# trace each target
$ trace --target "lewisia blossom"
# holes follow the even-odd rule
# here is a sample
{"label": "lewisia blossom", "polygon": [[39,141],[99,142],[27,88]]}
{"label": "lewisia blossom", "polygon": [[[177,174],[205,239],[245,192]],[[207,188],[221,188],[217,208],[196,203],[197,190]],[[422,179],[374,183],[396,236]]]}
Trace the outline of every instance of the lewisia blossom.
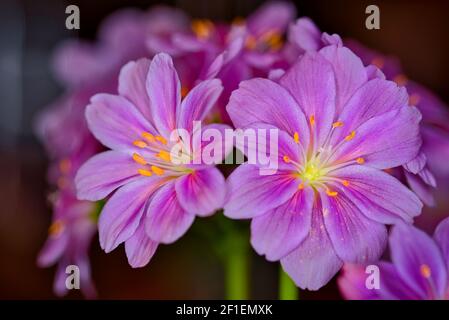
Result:
{"label": "lewisia blossom", "polygon": [[420,113],[415,107],[407,105],[409,98],[405,89],[390,81],[370,77],[361,60],[346,47],[330,45],[316,52],[305,53],[277,83],[271,80],[258,78],[242,82],[230,99],[227,110],[236,128],[279,128],[279,168],[274,175],[260,175],[258,165],[244,163],[228,177],[228,195],[223,214],[232,218],[251,218],[251,242],[256,251],[271,261],[280,260],[283,267],[299,287],[315,290],[326,284],[342,266],[343,262],[364,263],[377,260],[384,250],[387,239],[386,223],[409,222],[421,212],[422,205],[417,196],[384,170],[402,165],[415,158],[421,145],[419,131]]}
{"label": "lewisia blossom", "polygon": [[367,276],[364,266],[354,265],[345,265],[342,274],[338,280],[339,287],[345,299],[362,300],[371,300],[375,299],[390,300],[410,300],[449,299],[449,218],[445,218],[436,228],[433,239],[426,233],[412,226],[403,224],[394,226],[389,241],[392,263],[384,261],[377,263],[379,270],[379,288],[368,289],[365,284]]}
{"label": "lewisia blossom", "polygon": [[[222,90],[220,80],[216,79],[202,81],[189,92],[181,102],[181,85],[171,57],[162,53],[155,56],[151,62],[146,59],[130,62],[122,68],[119,80],[119,95],[99,94],[94,96],[86,110],[86,117],[90,130],[99,141],[112,150],[101,153],[88,160],[79,170],[76,179],[79,199],[95,201],[106,197],[117,189],[107,201],[99,218],[99,229],[100,245],[108,253],[124,241],[129,264],[134,267],[141,267],[147,264],[153,255],[159,243],[168,244],[180,238],[192,224],[196,215],[205,216],[210,215],[223,206],[225,185],[225,179],[216,167],[204,164],[186,164],[186,160],[178,162],[171,151],[175,144],[186,143],[185,140],[172,141],[171,134],[177,130],[185,128],[191,135],[194,129],[192,122],[203,119],[216,102]],[[184,159],[198,159],[199,155],[185,147],[180,157]],[[215,124],[203,127],[224,130],[227,126]]]}
{"label": "lewisia blossom", "polygon": [[[431,206],[435,204],[433,193],[437,183],[445,190],[449,190],[448,180],[449,170],[445,160],[449,157],[449,115],[446,105],[432,92],[420,85],[410,80],[404,75],[399,61],[395,57],[387,56],[366,47],[354,40],[349,39],[344,41],[345,45],[355,52],[367,67],[367,71],[374,76],[387,78],[406,88],[409,94],[409,104],[416,106],[422,114],[421,131],[423,142],[421,151],[416,158],[403,166],[402,170],[397,169],[392,172],[406,182],[424,203]],[[296,54],[311,51],[316,51],[325,46],[331,44],[342,45],[343,42],[339,36],[320,32],[319,28],[309,18],[300,18],[289,29],[289,41]]]}

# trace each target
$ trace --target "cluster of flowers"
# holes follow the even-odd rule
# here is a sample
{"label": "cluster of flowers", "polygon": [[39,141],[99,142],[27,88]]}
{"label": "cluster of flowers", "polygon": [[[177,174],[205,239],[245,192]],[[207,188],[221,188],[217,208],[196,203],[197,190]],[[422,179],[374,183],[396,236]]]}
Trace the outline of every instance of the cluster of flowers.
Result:
{"label": "cluster of flowers", "polygon": [[[171,8],[154,8],[146,12],[128,10],[113,15],[101,26],[98,43],[70,42],[63,45],[54,58],[56,74],[67,87],[66,95],[38,119],[38,132],[51,155],[50,181],[57,188],[52,197],[54,216],[47,242],[37,261],[44,267],[60,261],[55,283],[56,293],[64,294],[64,269],[67,264],[77,264],[81,267],[81,288],[89,297],[96,293],[91,282],[87,252],[96,228],[96,201],[106,199],[98,220],[100,245],[108,253],[124,242],[129,265],[142,268],[150,261],[159,244],[171,244],[185,234],[196,217],[210,216],[223,207],[225,217],[251,220],[251,245],[269,261],[278,261],[299,287],[316,290],[323,286],[346,264],[344,277],[360,279],[360,270],[353,265],[377,262],[385,250],[388,238],[387,225],[396,225],[391,240],[394,249],[402,239],[410,239],[395,267],[385,264],[385,272],[409,273],[427,289],[429,297],[443,297],[448,284],[446,272],[449,230],[442,226],[437,234],[445,255],[433,258],[434,245],[410,225],[421,212],[423,204],[434,205],[433,188],[449,176],[445,160],[449,154],[449,116],[444,105],[429,91],[407,80],[394,60],[334,35],[322,33],[309,18],[296,19],[295,7],[286,2],[269,2],[246,19],[237,19],[230,24],[190,19],[181,12]],[[193,132],[192,121],[206,122],[202,129],[253,128],[276,128],[279,133],[279,170],[273,175],[260,175],[258,165],[246,163],[239,166],[227,178],[213,165],[172,163],[170,133],[180,128]],[[353,280],[341,282],[348,292],[359,285]],[[416,260],[401,269],[405,254]],[[187,149],[185,156],[194,160],[198,155]],[[224,160],[229,150],[222,150],[220,157]],[[414,247],[412,241],[423,242]]]}

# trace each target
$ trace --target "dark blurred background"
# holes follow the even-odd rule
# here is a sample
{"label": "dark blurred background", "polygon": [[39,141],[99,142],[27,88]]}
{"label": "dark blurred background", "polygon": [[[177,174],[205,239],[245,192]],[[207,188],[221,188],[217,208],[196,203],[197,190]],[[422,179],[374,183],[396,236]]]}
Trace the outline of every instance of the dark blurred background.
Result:
{"label": "dark blurred background", "polygon": [[[111,0],[95,1],[84,0],[62,1],[51,0],[27,1],[1,0],[0,7],[0,211],[0,299],[20,298],[31,299],[55,298],[52,292],[54,269],[39,269],[36,265],[36,256],[45,239],[51,216],[46,200],[47,188],[45,177],[47,159],[43,150],[33,134],[33,119],[37,112],[54,100],[63,90],[53,77],[49,65],[52,51],[61,40],[76,37],[94,39],[98,25],[111,12],[124,7],[137,7],[143,9],[155,4],[164,4],[179,7],[195,18],[230,20],[237,16],[246,16],[261,4],[263,0],[195,0],[161,1],[138,0],[130,1]],[[295,1],[299,16],[310,16],[323,31],[339,34],[344,37],[354,38],[371,47],[399,57],[407,74],[410,78],[427,86],[449,103],[449,1],[365,1],[355,0],[335,1]],[[93,276],[101,298],[154,298],[167,299],[224,298],[223,272],[219,262],[208,250],[207,244],[193,231],[172,246],[162,246],[147,268],[134,270],[129,267],[122,247],[107,255],[101,251],[96,238],[91,249]],[[267,262],[253,253],[251,259],[251,297],[262,299],[277,298],[277,264]],[[78,4],[81,14],[81,29],[70,31],[65,28],[65,7],[70,4]],[[381,30],[367,30],[365,26],[365,8],[370,4],[378,4],[381,14]],[[340,297],[334,281],[318,292],[300,292],[302,299],[336,299]],[[79,292],[72,292],[66,298],[81,298]]]}

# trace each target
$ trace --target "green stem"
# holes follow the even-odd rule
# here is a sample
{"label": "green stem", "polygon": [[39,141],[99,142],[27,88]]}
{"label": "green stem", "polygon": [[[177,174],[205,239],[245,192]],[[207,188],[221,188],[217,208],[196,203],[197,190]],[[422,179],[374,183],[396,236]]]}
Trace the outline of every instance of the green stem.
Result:
{"label": "green stem", "polygon": [[231,300],[243,300],[248,299],[249,295],[249,260],[248,262],[249,247],[247,243],[247,239],[237,234],[229,240],[227,256],[225,262],[225,271],[226,281],[225,285],[226,293],[226,299]]}
{"label": "green stem", "polygon": [[281,266],[279,266],[279,300],[298,300],[299,296],[299,292],[298,289],[295,284],[290,278],[283,270]]}

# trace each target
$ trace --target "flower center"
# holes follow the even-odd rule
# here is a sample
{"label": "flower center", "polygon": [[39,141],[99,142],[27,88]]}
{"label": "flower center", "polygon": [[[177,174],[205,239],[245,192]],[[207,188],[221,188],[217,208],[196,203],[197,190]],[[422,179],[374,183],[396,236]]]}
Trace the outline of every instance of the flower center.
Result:
{"label": "flower center", "polygon": [[323,170],[321,170],[319,163],[316,161],[308,161],[305,167],[303,172],[300,174],[301,178],[302,178],[310,183],[310,184],[317,180],[324,175]]}

